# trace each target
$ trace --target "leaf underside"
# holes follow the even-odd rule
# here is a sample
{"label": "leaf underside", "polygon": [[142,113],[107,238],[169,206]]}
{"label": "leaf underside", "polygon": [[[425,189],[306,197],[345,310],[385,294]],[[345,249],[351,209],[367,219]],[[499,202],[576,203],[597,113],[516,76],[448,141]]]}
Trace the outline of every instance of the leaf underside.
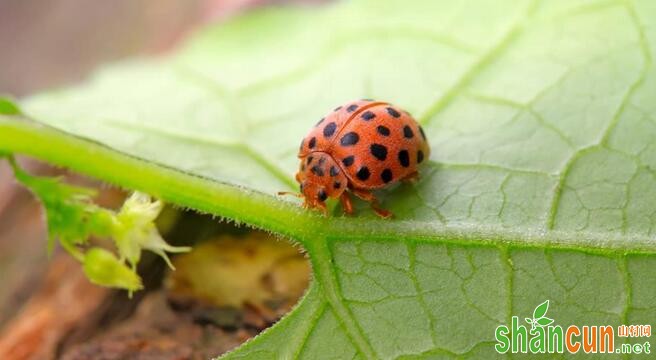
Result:
{"label": "leaf underside", "polygon": [[[549,300],[549,317],[556,324],[646,324],[656,322],[656,237],[656,73],[652,65],[656,47],[656,3],[652,1],[473,1],[469,2],[360,0],[321,7],[268,9],[204,30],[173,55],[165,58],[136,60],[104,68],[84,85],[29,97],[20,103],[22,111],[35,122],[7,115],[0,119],[0,151],[27,154],[125,187],[147,192],[179,205],[233,219],[285,235],[305,247],[313,264],[314,284],[296,309],[272,328],[225,357],[230,358],[286,358],[503,357],[494,351],[494,329],[514,316],[529,317],[537,305]],[[298,142],[313,124],[337,105],[356,98],[384,99],[410,111],[424,126],[433,151],[428,165],[421,169],[421,182],[378,192],[383,205],[397,216],[391,221],[380,220],[362,203],[357,202],[357,217],[322,217],[301,209],[294,200],[275,197],[274,192],[293,189]]]}

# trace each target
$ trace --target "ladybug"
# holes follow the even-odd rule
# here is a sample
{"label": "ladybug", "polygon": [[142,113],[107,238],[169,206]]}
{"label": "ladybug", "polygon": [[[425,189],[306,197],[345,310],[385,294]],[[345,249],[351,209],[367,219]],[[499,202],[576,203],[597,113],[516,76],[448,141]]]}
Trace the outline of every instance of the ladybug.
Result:
{"label": "ladybug", "polygon": [[[387,218],[392,216],[391,212],[381,208],[371,191],[386,187],[398,181],[411,182],[418,180],[418,166],[429,158],[430,150],[423,129],[410,114],[386,102],[365,99],[338,106],[328,115],[320,120],[301,142],[299,153],[300,165],[296,178],[300,185],[300,194],[291,194],[304,198],[304,208],[317,208],[327,214],[325,201],[329,198],[339,198],[345,213],[352,214],[353,210],[349,192],[370,203],[373,209],[379,216]],[[285,191],[279,194],[290,194]]]}

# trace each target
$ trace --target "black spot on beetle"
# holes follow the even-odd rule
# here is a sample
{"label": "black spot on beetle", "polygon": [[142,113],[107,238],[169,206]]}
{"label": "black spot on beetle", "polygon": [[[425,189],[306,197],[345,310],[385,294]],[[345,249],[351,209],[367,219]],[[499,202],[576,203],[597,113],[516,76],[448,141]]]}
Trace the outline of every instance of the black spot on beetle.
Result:
{"label": "black spot on beetle", "polygon": [[326,192],[322,189],[318,191],[317,196],[320,201],[326,201],[327,197],[327,196]]}
{"label": "black spot on beetle", "polygon": [[339,171],[336,166],[331,166],[330,171],[330,176],[333,177],[337,176],[339,173]]}
{"label": "black spot on beetle", "polygon": [[314,158],[313,159],[313,155],[312,157],[311,155],[307,157],[307,165],[310,165]]}
{"label": "black spot on beetle", "polygon": [[409,167],[410,163],[409,154],[407,150],[401,150],[400,152],[399,150],[398,157],[399,163],[404,167]]}
{"label": "black spot on beetle", "polygon": [[349,146],[357,144],[359,140],[359,135],[354,132],[350,132],[346,134],[340,139],[340,144],[343,146]]}
{"label": "black spot on beetle", "polygon": [[349,112],[350,113],[355,111],[358,107],[358,105],[354,104],[351,105],[346,108],[347,112]]}
{"label": "black spot on beetle", "polygon": [[317,165],[313,166],[310,169],[312,173],[318,176],[323,176],[323,169]]}
{"label": "black spot on beetle", "polygon": [[370,177],[370,173],[369,169],[365,166],[361,166],[363,167],[359,168],[356,174],[357,178],[362,181],[366,181]]}
{"label": "black spot on beetle", "polygon": [[371,154],[379,160],[383,161],[386,159],[388,150],[387,149],[384,145],[382,145],[374,143],[370,145],[370,150]]}
{"label": "black spot on beetle", "polygon": [[309,142],[308,145],[309,148],[311,149],[315,148],[316,144],[316,137],[312,137]]}
{"label": "black spot on beetle", "polygon": [[338,111],[343,107],[341,106],[339,106],[334,109],[335,112]]}
{"label": "black spot on beetle", "polygon": [[421,163],[424,159],[424,155],[423,151],[419,150],[418,149],[417,156],[417,163]]}
{"label": "black spot on beetle", "polygon": [[341,183],[339,181],[335,181],[333,185],[334,189],[339,189],[341,187]]}
{"label": "black spot on beetle", "polygon": [[326,159],[326,158],[322,156],[322,157],[319,158],[318,165],[321,166],[325,163]]}
{"label": "black spot on beetle", "polygon": [[324,172],[322,168],[316,165],[311,168],[311,172],[318,176],[323,176],[324,174]]}
{"label": "black spot on beetle", "polygon": [[351,166],[354,162],[354,158],[353,154],[342,159],[342,163],[346,166]]}
{"label": "black spot on beetle", "polygon": [[414,133],[409,125],[405,125],[403,129],[403,133],[405,138],[412,138],[414,137]]}
{"label": "black spot on beetle", "polygon": [[324,122],[325,118],[321,118],[315,125],[315,127],[317,127]]}
{"label": "black spot on beetle", "polygon": [[369,111],[365,111],[361,116],[361,118],[367,121],[371,120],[375,118],[375,114],[373,112]]}
{"label": "black spot on beetle", "polygon": [[379,124],[376,129],[379,134],[383,136],[389,136],[390,134],[390,130],[386,126],[380,125]]}
{"label": "black spot on beetle", "polygon": [[393,175],[391,170],[389,169],[384,169],[381,174],[381,179],[384,183],[388,183],[393,179]]}
{"label": "black spot on beetle", "polygon": [[326,138],[330,137],[335,133],[336,127],[337,126],[335,122],[331,122],[325,126],[323,130],[323,134]]}
{"label": "black spot on beetle", "polygon": [[395,118],[399,118],[401,115],[398,111],[391,107],[387,107],[386,109],[389,115],[390,115]]}

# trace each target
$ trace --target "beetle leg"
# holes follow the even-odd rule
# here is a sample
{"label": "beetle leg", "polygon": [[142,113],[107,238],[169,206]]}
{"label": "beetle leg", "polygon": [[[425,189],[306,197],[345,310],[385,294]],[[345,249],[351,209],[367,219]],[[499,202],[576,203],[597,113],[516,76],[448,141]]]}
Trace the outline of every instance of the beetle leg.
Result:
{"label": "beetle leg", "polygon": [[412,184],[417,182],[419,179],[419,173],[416,171],[413,172],[407,175],[403,178],[400,180],[404,183],[408,183]]}
{"label": "beetle leg", "polygon": [[342,205],[343,210],[347,215],[351,215],[353,212],[352,202],[350,197],[348,193],[345,190],[340,196],[340,201]]}
{"label": "beetle leg", "polygon": [[358,197],[365,201],[369,202],[372,208],[376,213],[378,215],[383,218],[389,218],[393,216],[391,212],[380,207],[376,198],[370,191],[359,189],[352,189],[352,192]]}
{"label": "beetle leg", "polygon": [[325,203],[316,201],[313,206],[314,208],[318,208],[322,212],[325,217],[328,217],[329,215],[327,208]]}

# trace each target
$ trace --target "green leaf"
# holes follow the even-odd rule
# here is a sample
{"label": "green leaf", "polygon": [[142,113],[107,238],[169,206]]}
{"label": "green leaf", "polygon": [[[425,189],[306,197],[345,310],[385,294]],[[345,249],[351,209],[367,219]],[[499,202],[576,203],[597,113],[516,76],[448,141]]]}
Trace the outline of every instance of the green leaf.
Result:
{"label": "green leaf", "polygon": [[[656,76],[653,65],[656,46],[656,8],[651,0],[619,1],[569,0],[536,2],[478,0],[470,3],[439,1],[354,0],[316,8],[274,8],[205,29],[169,58],[135,60],[104,68],[82,86],[40,94],[20,102],[24,113],[45,125],[0,117],[0,151],[27,154],[183,206],[233,219],[286,236],[304,247],[313,263],[314,284],[296,309],[272,328],[226,357],[231,358],[368,358],[424,357],[493,358],[495,327],[510,323],[511,317],[531,314],[537,304],[550,298],[550,316],[562,325],[655,323],[656,211]],[[395,213],[393,221],[379,220],[364,203],[356,202],[356,217],[341,217],[338,208],[330,219],[300,208],[298,201],[274,196],[277,191],[295,189],[296,149],[303,135],[335,106],[360,97],[384,99],[410,111],[423,124],[433,151],[418,183],[378,192],[382,205]]]}
{"label": "green leaf", "polygon": [[549,300],[547,300],[537,306],[533,312],[533,319],[539,319],[545,316],[548,310],[549,304]]}
{"label": "green leaf", "polygon": [[4,97],[0,95],[0,114],[9,115],[17,115],[21,112],[17,104],[12,100],[10,98]]}
{"label": "green leaf", "polygon": [[554,322],[554,320],[550,318],[543,317],[539,319],[537,321],[538,325],[545,326],[549,325]]}

